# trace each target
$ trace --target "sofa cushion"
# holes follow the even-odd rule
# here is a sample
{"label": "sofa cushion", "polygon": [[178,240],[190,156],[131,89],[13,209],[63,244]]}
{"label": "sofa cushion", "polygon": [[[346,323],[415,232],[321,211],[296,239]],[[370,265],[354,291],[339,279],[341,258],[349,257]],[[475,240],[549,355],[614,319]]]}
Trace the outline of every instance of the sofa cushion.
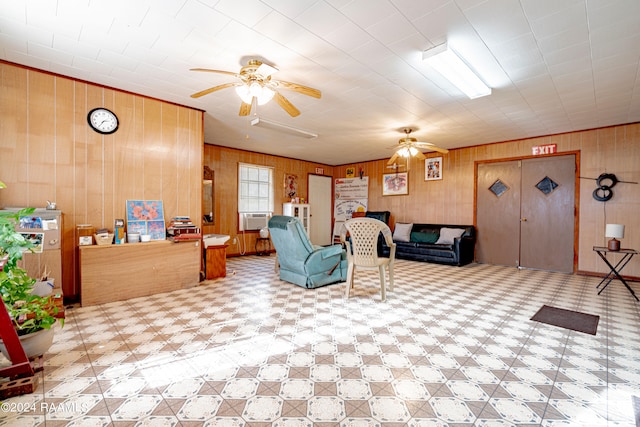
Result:
{"label": "sofa cushion", "polygon": [[397,223],[394,230],[393,237],[393,241],[404,242],[409,242],[411,241],[410,237],[413,224]]}
{"label": "sofa cushion", "polygon": [[453,244],[455,238],[460,238],[465,231],[465,229],[457,228],[451,228],[443,227],[440,231],[440,236],[436,242],[436,244]]}
{"label": "sofa cushion", "polygon": [[410,236],[412,242],[423,243],[435,243],[438,239],[440,235],[436,232],[411,232]]}

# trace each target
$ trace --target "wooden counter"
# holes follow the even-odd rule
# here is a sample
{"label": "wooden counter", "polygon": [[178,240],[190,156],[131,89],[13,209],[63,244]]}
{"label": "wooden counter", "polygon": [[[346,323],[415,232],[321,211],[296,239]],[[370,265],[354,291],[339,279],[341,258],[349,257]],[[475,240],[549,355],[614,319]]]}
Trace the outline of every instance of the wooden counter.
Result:
{"label": "wooden counter", "polygon": [[187,241],[176,243],[167,240],[142,243],[97,246],[79,246],[80,278],[80,298],[82,306],[87,306],[123,300],[192,287],[199,284],[201,251],[200,241]]}

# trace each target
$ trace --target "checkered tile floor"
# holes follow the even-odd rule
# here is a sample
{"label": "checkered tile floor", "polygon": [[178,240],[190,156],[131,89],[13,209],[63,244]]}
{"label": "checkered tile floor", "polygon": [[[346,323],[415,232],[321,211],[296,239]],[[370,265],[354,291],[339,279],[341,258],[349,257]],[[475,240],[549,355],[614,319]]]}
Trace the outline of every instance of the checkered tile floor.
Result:
{"label": "checkered tile floor", "polygon": [[[344,283],[311,290],[280,281],[273,270],[274,257],[229,258],[227,278],[205,282],[196,288],[100,306],[68,309],[66,326],[57,332],[36,392],[1,402],[0,425],[23,426],[278,426],[622,426],[635,427],[634,396],[640,396],[640,306],[620,283],[614,282],[599,297],[596,293],[597,278],[474,264],[461,268],[397,260],[395,288],[382,303],[375,272],[358,272],[352,298],[344,300]],[[601,316],[596,337],[528,320],[544,304]]]}

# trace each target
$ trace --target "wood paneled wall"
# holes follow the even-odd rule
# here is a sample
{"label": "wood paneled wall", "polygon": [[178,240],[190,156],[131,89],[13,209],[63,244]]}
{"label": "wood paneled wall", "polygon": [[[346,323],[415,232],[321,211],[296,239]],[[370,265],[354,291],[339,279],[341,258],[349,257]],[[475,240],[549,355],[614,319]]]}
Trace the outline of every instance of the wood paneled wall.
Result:
{"label": "wood paneled wall", "polygon": [[[603,128],[452,150],[443,157],[443,179],[436,181],[424,181],[424,162],[414,159],[410,162],[409,179],[409,196],[382,196],[382,174],[394,172],[386,167],[386,160],[344,165],[333,169],[336,178],[345,176],[346,167],[353,166],[359,171],[360,166],[370,178],[369,201],[369,210],[390,210],[395,222],[423,222],[457,224],[473,224],[475,220],[474,194],[475,190],[475,164],[479,162],[532,156],[532,146],[556,144],[558,152],[578,152],[580,161],[579,168],[579,193],[577,246],[578,250],[578,272],[608,273],[608,269],[592,250],[593,246],[606,246],[605,223],[623,223],[626,227],[622,246],[640,250],[640,217],[637,213],[640,209],[640,184],[620,183],[615,186],[613,199],[605,203],[596,201],[591,195],[596,187],[594,179],[604,172],[615,174],[620,181],[640,182],[640,123]],[[624,270],[625,275],[640,277],[640,257],[635,257]],[[429,157],[441,156],[430,152]],[[610,255],[615,259],[620,255]]]}
{"label": "wood paneled wall", "polygon": [[284,195],[284,180],[285,174],[294,174],[298,176],[298,189],[299,197],[303,197],[313,204],[313,200],[309,200],[308,189],[308,174],[316,174],[316,168],[322,168],[325,176],[332,176],[334,168],[326,165],[293,159],[205,144],[204,151],[204,164],[210,167],[214,172],[214,206],[215,225],[203,225],[203,233],[227,234],[238,240],[237,244],[230,244],[227,248],[227,256],[255,253],[255,244],[258,232],[238,232],[238,201],[238,163],[245,163],[273,167],[275,184],[275,214],[282,214],[282,203],[289,201]]}
{"label": "wood paneled wall", "polygon": [[[76,224],[85,224],[112,229],[115,218],[125,218],[126,199],[163,200],[166,220],[176,215],[188,215],[200,223],[202,183],[203,113],[197,110],[14,65],[0,62],[0,179],[9,187],[0,191],[0,206],[23,206],[44,207],[47,200],[54,201],[63,213],[63,289],[67,298],[79,297],[76,242]],[[87,112],[101,105],[119,115],[119,130],[111,135],[101,135],[90,129],[87,123]]]}

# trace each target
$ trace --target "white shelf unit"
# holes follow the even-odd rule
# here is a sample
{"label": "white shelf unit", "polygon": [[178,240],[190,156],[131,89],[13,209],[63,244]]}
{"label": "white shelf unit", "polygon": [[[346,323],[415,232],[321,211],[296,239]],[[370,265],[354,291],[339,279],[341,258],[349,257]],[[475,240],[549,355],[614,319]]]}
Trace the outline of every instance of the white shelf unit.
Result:
{"label": "white shelf unit", "polygon": [[295,217],[299,219],[308,235],[310,230],[310,204],[284,203],[283,206],[283,215]]}

